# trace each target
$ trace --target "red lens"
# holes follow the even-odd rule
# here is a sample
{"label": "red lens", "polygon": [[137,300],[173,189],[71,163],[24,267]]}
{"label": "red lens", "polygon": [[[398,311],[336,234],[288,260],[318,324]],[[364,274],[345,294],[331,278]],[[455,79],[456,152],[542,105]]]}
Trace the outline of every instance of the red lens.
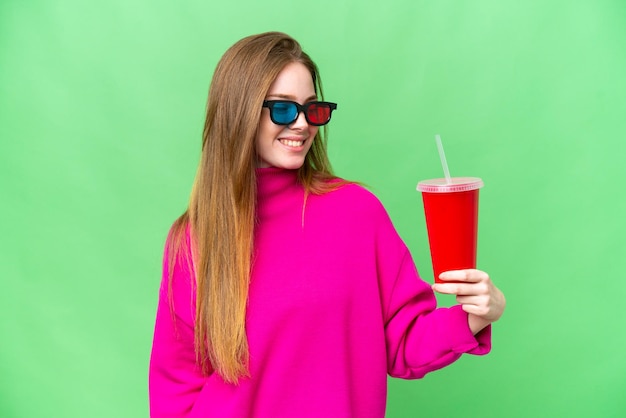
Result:
{"label": "red lens", "polygon": [[330,118],[331,112],[330,106],[323,104],[312,104],[308,107],[306,115],[311,124],[324,124],[328,122]]}

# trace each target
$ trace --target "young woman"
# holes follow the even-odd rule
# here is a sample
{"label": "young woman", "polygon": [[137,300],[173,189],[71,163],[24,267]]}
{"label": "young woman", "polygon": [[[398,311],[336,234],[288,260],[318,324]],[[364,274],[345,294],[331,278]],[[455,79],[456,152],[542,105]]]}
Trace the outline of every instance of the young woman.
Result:
{"label": "young woman", "polygon": [[[271,32],[245,38],[226,51],[215,71],[209,92],[200,163],[187,212],[176,221],[168,236],[150,366],[150,405],[152,417],[384,417],[387,375],[413,380],[453,362],[464,353],[483,355],[491,349],[490,324],[501,316],[505,306],[504,297],[482,270],[467,270],[442,273],[442,279],[455,281],[431,286],[420,279],[410,254],[378,199],[364,188],[333,176],[327,156],[324,129],[337,105],[324,101],[318,68],[295,40],[282,33]],[[433,290],[456,295],[459,305],[449,308],[437,308]]]}

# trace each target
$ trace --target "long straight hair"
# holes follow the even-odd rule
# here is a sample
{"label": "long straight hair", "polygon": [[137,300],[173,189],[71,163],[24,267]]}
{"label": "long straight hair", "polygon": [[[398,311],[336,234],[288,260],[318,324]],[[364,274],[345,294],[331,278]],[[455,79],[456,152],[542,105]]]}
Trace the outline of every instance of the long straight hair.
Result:
{"label": "long straight hair", "polygon": [[[229,48],[218,63],[210,85],[202,143],[202,152],[187,211],[173,225],[169,241],[170,266],[183,251],[191,251],[195,273],[196,315],[194,327],[196,360],[204,374],[209,374],[212,370],[220,374],[225,381],[237,384],[240,378],[248,376],[249,352],[245,324],[253,247],[256,206],[256,161],[255,140],[264,98],[275,78],[288,63],[299,62],[305,65],[311,73],[316,94],[323,101],[322,87],[317,66],[294,39],[283,33],[269,32],[242,39]],[[325,126],[317,134],[302,166],[298,171],[298,179],[307,193],[321,194],[335,189],[344,182],[335,180],[327,155],[326,137],[327,131]],[[186,248],[185,234],[190,230],[191,248]]]}

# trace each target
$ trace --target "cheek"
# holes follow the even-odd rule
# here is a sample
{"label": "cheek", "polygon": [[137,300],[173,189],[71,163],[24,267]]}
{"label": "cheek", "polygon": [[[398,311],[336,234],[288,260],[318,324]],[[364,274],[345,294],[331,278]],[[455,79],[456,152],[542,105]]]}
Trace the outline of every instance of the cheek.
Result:
{"label": "cheek", "polygon": [[269,145],[278,134],[281,129],[277,129],[277,125],[273,124],[269,118],[262,117],[259,123],[256,138],[256,144],[257,148],[264,145]]}

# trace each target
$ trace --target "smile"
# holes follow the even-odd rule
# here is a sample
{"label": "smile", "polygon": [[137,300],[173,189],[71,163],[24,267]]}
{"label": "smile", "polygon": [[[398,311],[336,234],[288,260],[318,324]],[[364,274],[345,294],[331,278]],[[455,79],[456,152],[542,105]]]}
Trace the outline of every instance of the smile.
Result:
{"label": "smile", "polygon": [[295,140],[283,139],[278,140],[283,144],[290,147],[302,147],[305,141],[303,140]]}

